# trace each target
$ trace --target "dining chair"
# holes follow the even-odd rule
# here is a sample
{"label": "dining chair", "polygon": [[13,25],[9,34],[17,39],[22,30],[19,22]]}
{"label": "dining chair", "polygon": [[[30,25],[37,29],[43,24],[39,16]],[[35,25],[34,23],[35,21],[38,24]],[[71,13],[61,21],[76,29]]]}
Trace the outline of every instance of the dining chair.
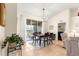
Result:
{"label": "dining chair", "polygon": [[63,42],[63,46],[64,44],[63,48],[66,48],[68,37],[66,33],[62,33],[60,34]]}
{"label": "dining chair", "polygon": [[53,40],[55,40],[55,35],[52,33],[50,33],[49,37],[50,43],[54,44],[53,43]]}
{"label": "dining chair", "polygon": [[34,36],[33,39],[33,44],[36,44],[34,45],[38,44],[39,40],[39,36]]}

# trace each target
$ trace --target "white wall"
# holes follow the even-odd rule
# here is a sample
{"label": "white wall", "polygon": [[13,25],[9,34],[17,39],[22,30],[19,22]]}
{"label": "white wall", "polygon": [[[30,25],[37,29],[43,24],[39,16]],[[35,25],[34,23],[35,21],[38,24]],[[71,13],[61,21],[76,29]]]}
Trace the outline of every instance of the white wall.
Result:
{"label": "white wall", "polygon": [[[27,35],[26,28],[26,20],[29,19],[40,21],[43,21],[43,19],[41,19],[41,18],[30,14],[26,12],[24,12],[24,11],[19,9],[19,5],[17,5],[17,19],[18,17],[17,23],[18,21],[17,28],[17,33],[19,34],[25,39]],[[42,34],[44,31],[44,22],[42,28]]]}
{"label": "white wall", "polygon": [[79,15],[78,17],[79,8],[73,8],[75,9],[70,9],[70,13],[71,17],[70,22],[70,29],[71,27],[70,32],[76,31],[77,32],[79,32]]}
{"label": "white wall", "polygon": [[0,43],[2,43],[2,42],[5,38],[5,27],[0,26]]}
{"label": "white wall", "polygon": [[8,36],[12,34],[13,33],[17,33],[17,4],[15,3],[10,3],[12,4],[9,3],[4,4],[6,5],[6,27],[5,28],[6,32],[6,36]]}
{"label": "white wall", "polygon": [[74,9],[70,9],[71,15],[71,17],[78,16],[79,8],[72,8]]}
{"label": "white wall", "polygon": [[1,46],[3,41],[4,41],[5,37],[5,28],[1,26],[0,27],[0,57],[2,54]]}
{"label": "white wall", "polygon": [[[68,9],[66,10],[65,10],[57,14],[51,18],[47,20],[46,26],[48,26],[46,28],[48,32],[52,32],[56,34],[56,41],[58,38],[58,23],[64,23],[62,22],[66,23],[66,25],[65,32],[69,32],[69,25],[70,13],[69,9]],[[49,30],[49,26],[52,25],[54,26],[53,30]]]}
{"label": "white wall", "polygon": [[17,22],[18,20],[17,25],[17,34],[20,35],[24,40],[25,38],[25,26],[26,22],[25,21],[25,17],[21,14],[19,15],[18,16]]}
{"label": "white wall", "polygon": [[79,16],[74,16],[76,17],[72,17],[72,21],[71,25],[72,29],[71,27],[71,32],[75,31],[75,32],[79,33]]}

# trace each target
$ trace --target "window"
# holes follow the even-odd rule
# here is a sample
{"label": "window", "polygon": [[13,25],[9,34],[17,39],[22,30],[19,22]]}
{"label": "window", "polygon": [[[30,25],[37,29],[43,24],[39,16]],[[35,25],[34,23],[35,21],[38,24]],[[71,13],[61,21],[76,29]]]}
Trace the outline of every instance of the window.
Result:
{"label": "window", "polygon": [[32,21],[32,25],[36,25],[37,27],[37,21],[33,20]]}
{"label": "window", "polygon": [[38,21],[37,32],[41,32],[42,24],[42,22],[40,21]]}
{"label": "window", "polygon": [[40,20],[38,23],[38,26],[42,26],[42,22]]}
{"label": "window", "polygon": [[41,32],[42,28],[42,21],[38,21],[29,19],[26,20],[26,26],[27,24],[26,28],[27,32],[26,30],[27,34],[27,37],[29,37],[35,32]]}
{"label": "window", "polygon": [[27,19],[26,23],[27,25],[31,25],[31,20],[29,19]]}

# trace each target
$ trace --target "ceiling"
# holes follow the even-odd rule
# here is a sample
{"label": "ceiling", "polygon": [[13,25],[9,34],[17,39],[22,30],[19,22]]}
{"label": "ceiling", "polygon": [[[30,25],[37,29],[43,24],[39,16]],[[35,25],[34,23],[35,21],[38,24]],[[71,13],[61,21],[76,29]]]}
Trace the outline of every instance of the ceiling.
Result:
{"label": "ceiling", "polygon": [[19,10],[21,10],[28,13],[33,15],[36,16],[43,17],[43,10],[41,9],[45,8],[45,16],[47,19],[51,17],[52,16],[53,16],[59,12],[68,8],[79,8],[79,3],[18,3]]}

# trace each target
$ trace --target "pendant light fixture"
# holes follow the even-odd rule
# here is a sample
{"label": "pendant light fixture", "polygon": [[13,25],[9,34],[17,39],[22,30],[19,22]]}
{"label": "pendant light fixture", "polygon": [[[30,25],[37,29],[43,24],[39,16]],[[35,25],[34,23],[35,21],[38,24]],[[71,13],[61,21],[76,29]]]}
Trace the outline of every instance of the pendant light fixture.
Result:
{"label": "pendant light fixture", "polygon": [[41,9],[43,10],[43,22],[45,19],[45,8]]}

